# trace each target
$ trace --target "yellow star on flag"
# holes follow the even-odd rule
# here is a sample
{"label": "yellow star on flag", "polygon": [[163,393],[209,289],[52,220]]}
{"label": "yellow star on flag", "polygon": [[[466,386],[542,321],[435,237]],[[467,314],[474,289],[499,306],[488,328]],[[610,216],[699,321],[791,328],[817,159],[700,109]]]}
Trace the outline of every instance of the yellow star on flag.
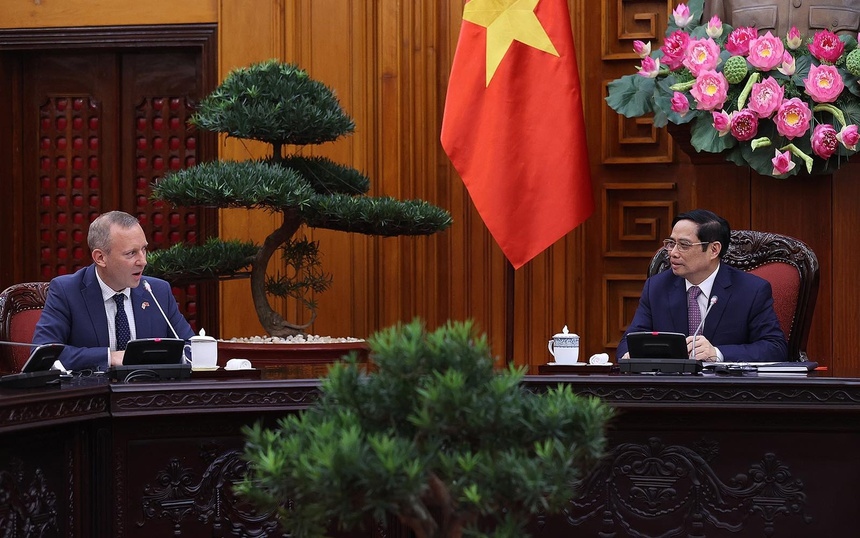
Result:
{"label": "yellow star on flag", "polygon": [[486,28],[486,85],[488,86],[499,65],[509,49],[514,40],[555,56],[559,56],[547,33],[534,12],[539,0],[472,0],[465,5],[463,19]]}

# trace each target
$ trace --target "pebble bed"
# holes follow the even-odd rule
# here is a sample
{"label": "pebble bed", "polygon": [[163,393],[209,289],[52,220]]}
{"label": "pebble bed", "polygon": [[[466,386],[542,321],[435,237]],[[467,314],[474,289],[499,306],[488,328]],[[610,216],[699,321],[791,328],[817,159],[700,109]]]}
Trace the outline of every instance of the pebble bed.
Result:
{"label": "pebble bed", "polygon": [[261,343],[276,344],[331,343],[340,343],[363,342],[364,339],[349,337],[337,337],[313,335],[297,335],[285,337],[261,336],[243,337],[239,338],[235,337],[225,341],[237,343]]}

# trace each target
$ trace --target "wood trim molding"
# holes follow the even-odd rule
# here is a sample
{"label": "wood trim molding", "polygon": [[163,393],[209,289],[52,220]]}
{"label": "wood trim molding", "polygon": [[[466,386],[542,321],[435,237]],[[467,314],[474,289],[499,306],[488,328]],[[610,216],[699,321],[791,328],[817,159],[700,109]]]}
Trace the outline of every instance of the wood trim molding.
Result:
{"label": "wood trim molding", "polygon": [[79,48],[103,48],[109,45],[126,47],[177,46],[190,47],[188,46],[215,47],[217,24],[174,24],[176,25],[81,27],[9,29],[0,29],[0,50],[43,49],[55,49],[68,46]]}

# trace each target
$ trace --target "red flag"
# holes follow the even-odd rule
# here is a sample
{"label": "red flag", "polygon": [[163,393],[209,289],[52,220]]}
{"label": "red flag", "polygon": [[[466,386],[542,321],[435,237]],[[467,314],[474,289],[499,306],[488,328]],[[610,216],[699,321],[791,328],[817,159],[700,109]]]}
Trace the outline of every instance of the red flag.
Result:
{"label": "red flag", "polygon": [[442,145],[463,180],[482,219],[514,268],[519,268],[583,222],[594,210],[580,90],[567,0],[471,0],[465,4],[463,21],[450,75],[441,134]]}

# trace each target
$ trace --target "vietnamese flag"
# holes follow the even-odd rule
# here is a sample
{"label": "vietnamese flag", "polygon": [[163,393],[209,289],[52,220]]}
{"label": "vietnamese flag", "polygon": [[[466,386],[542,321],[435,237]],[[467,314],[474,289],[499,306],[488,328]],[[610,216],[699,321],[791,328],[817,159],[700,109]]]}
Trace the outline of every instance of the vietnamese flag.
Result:
{"label": "vietnamese flag", "polygon": [[462,25],[450,75],[441,132],[442,145],[463,180],[482,219],[514,268],[518,269],[588,218],[594,209],[580,89],[567,0],[471,0],[465,4]]}

